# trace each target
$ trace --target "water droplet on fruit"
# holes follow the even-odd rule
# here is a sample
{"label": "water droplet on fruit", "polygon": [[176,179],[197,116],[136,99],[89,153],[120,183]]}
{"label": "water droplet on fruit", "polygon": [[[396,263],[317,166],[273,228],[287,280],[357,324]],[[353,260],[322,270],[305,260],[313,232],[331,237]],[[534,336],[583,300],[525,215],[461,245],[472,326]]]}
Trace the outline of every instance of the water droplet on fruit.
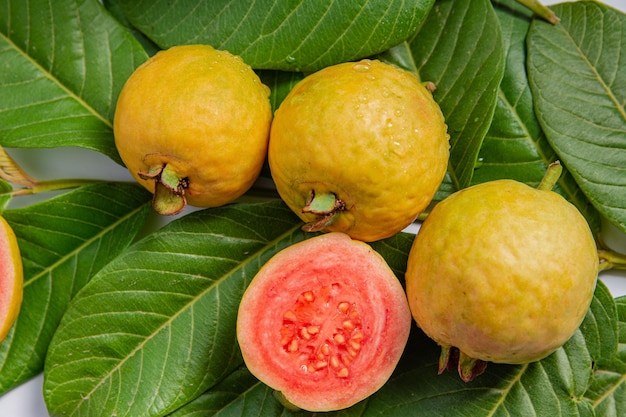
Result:
{"label": "water droplet on fruit", "polygon": [[353,69],[358,72],[366,72],[370,71],[371,67],[371,61],[367,60],[362,60],[354,65]]}

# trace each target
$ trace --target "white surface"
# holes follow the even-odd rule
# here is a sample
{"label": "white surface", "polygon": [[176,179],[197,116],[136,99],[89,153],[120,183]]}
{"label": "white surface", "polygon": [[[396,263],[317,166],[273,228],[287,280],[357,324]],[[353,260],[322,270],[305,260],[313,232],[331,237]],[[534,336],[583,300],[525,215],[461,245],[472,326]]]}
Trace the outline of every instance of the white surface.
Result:
{"label": "white surface", "polygon": [[[94,152],[71,148],[61,149],[13,149],[9,152],[23,168],[33,177],[40,178],[52,179],[51,172],[55,173],[54,178],[105,178],[115,180],[133,180],[125,169],[114,163],[106,157]],[[42,385],[43,379],[40,375],[0,397],[0,417],[49,417],[42,398]],[[626,271],[611,271],[602,273],[601,278],[608,286],[614,296],[626,295]],[[613,228],[609,228],[605,235],[607,245],[626,253],[626,236]],[[603,2],[626,12],[626,0],[607,0]],[[17,205],[22,205],[38,199],[21,197],[16,201]],[[546,0],[544,4],[554,4],[559,2]],[[416,231],[418,227],[409,227],[409,231]]]}

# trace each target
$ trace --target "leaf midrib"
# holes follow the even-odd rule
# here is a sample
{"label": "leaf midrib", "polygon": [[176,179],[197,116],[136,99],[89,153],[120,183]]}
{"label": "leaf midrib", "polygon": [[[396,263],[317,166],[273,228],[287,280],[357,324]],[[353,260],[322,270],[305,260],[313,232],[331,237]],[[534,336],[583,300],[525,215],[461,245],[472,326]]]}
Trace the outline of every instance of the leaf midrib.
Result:
{"label": "leaf midrib", "polygon": [[74,100],[100,121],[110,128],[112,128],[112,124],[111,121],[100,114],[81,97],[72,91],[66,86],[56,77],[20,48],[8,37],[4,33],[0,33],[0,37],[4,40],[16,51],[35,67],[46,78],[59,87],[66,95]]}
{"label": "leaf midrib", "polygon": [[[200,292],[188,303],[182,308],[159,326],[155,330],[145,337],[144,341],[140,343],[121,360],[115,367],[111,368],[89,392],[82,397],[87,398],[91,397],[105,382],[109,380],[114,373],[122,368],[123,365],[146,345],[151,340],[164,329],[169,326],[182,314],[200,299],[217,287],[226,279],[231,276],[235,271],[240,270],[252,262],[258,261],[260,255],[274,247],[277,243],[282,241],[299,229],[302,226],[298,224],[292,227],[275,238],[265,242],[261,250],[253,252],[254,256],[249,256],[244,260],[238,263],[236,267],[223,274],[220,278],[215,280],[213,284],[207,286],[207,288]],[[76,407],[67,416],[73,416],[81,409],[81,405],[85,402],[78,402]]]}
{"label": "leaf midrib", "polygon": [[24,289],[32,283],[51,273],[55,269],[66,262],[68,260],[75,256],[94,242],[101,239],[112,230],[132,217],[143,209],[145,204],[142,204],[116,220],[116,221],[103,228],[95,235],[88,239],[86,239],[78,246],[38,273],[34,275],[29,279],[24,281]]}
{"label": "leaf midrib", "polygon": [[[621,115],[623,120],[626,121],[626,112],[625,108],[621,106],[617,98],[613,93],[613,92],[599,72],[598,73],[597,67],[592,64],[588,57],[584,52],[581,47],[575,40],[571,35],[569,31],[561,25],[558,25],[563,32],[565,36],[575,47],[581,60],[585,63],[596,78],[596,79],[606,93],[608,97],[614,104],[616,109]],[[599,47],[603,48],[604,44]]]}

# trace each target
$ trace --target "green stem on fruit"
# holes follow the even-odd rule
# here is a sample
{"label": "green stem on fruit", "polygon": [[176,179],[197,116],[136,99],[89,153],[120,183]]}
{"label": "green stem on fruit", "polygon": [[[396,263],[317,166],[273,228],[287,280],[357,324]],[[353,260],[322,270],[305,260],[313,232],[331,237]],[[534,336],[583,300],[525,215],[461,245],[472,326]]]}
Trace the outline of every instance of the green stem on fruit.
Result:
{"label": "green stem on fruit", "polygon": [[611,250],[605,249],[599,249],[598,254],[600,262],[599,266],[599,270],[603,271],[611,269],[615,269],[626,270],[626,254],[619,253]]}
{"label": "green stem on fruit", "polygon": [[544,19],[552,24],[557,24],[560,20],[553,11],[546,6],[542,4],[537,0],[517,0],[517,2],[523,5],[529,9],[538,16]]}
{"label": "green stem on fruit", "polygon": [[179,213],[186,207],[187,203],[185,195],[185,189],[189,186],[187,178],[180,178],[174,170],[166,164],[149,167],[148,173],[138,172],[139,177],[145,180],[151,180],[155,181],[155,186],[152,204],[154,211],[162,215],[174,215]]}
{"label": "green stem on fruit", "polygon": [[322,231],[336,219],[337,214],[346,208],[345,203],[333,193],[317,193],[313,189],[307,202],[302,210],[303,213],[311,213],[318,216],[316,220],[305,224],[302,229],[308,232],[315,232]]}
{"label": "green stem on fruit", "polygon": [[558,160],[549,164],[549,165],[541,181],[537,188],[539,190],[548,191],[552,190],[560,177],[562,173],[563,168]]}

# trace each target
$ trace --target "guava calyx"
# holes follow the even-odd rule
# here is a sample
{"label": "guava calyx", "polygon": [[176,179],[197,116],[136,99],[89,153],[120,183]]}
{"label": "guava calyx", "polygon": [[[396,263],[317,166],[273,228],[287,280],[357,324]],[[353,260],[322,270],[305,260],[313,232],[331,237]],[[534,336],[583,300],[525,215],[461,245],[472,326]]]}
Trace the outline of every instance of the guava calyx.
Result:
{"label": "guava calyx", "polygon": [[301,229],[307,232],[317,232],[323,230],[335,220],[338,213],[346,209],[346,204],[333,193],[316,193],[315,190],[311,190],[308,200],[302,210],[303,213],[312,213],[319,217],[314,221],[306,223]]}
{"label": "guava calyx", "polygon": [[461,378],[465,382],[469,382],[484,372],[487,366],[487,362],[479,359],[472,358],[467,355],[455,347],[442,347],[439,362],[438,374],[440,375],[445,371],[452,371],[456,370]]}
{"label": "guava calyx", "polygon": [[153,195],[152,207],[158,213],[162,215],[174,215],[179,213],[186,207],[187,203],[185,195],[185,191],[189,186],[189,181],[187,177],[180,178],[174,170],[166,164],[149,167],[148,173],[138,172],[138,176],[145,180],[151,180],[155,181],[155,187]]}

